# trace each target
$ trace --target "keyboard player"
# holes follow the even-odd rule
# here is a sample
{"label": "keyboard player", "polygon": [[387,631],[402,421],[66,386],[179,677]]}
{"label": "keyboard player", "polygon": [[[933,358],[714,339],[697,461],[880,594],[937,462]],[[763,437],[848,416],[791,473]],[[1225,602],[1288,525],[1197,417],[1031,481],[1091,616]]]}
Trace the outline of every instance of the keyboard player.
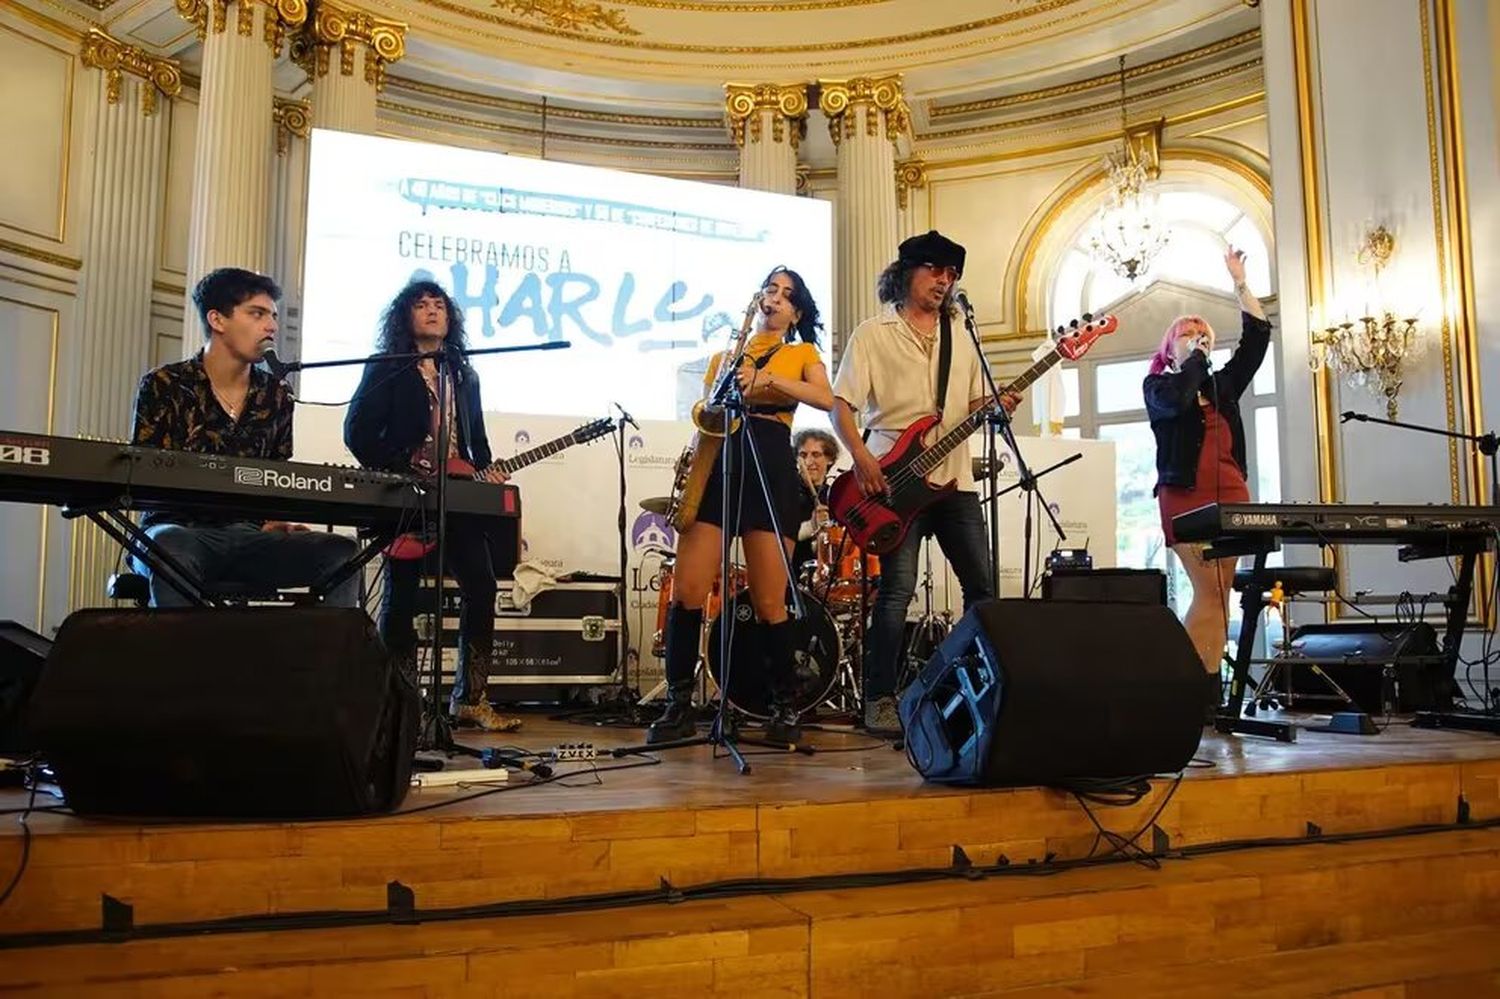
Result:
{"label": "keyboard player", "polygon": [[[132,441],[139,446],[237,457],[288,460],[292,457],[293,401],[284,383],[254,366],[274,343],[281,290],[271,278],[239,268],[220,268],[204,276],[193,289],[193,300],[203,324],[205,345],[194,357],[157,368],[143,376],[136,397]],[[211,591],[223,585],[273,588],[311,585],[354,557],[357,546],[354,539],[279,521],[262,522],[155,510],[143,515],[142,526],[149,537]],[[135,568],[150,579],[151,607],[186,607],[191,601],[138,561]],[[327,604],[342,607],[359,606],[359,573],[353,573],[324,597]]]}

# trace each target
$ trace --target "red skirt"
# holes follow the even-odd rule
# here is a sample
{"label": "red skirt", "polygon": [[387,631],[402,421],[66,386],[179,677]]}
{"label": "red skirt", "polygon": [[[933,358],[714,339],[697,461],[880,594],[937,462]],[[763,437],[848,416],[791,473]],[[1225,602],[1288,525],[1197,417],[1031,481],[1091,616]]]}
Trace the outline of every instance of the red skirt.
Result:
{"label": "red skirt", "polygon": [[1233,440],[1231,430],[1212,405],[1203,406],[1205,425],[1204,444],[1200,452],[1194,487],[1160,486],[1157,495],[1163,532],[1168,546],[1176,543],[1172,528],[1173,517],[1211,503],[1249,502],[1250,496],[1247,481],[1233,457]]}

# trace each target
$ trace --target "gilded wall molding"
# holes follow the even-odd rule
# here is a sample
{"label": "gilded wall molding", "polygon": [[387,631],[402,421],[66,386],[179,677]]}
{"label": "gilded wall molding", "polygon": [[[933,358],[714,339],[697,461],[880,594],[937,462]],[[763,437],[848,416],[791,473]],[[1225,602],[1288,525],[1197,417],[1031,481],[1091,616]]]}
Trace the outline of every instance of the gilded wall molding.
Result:
{"label": "gilded wall molding", "polygon": [[54,253],[0,237],[0,252],[8,253],[69,270],[82,270],[82,260]]}
{"label": "gilded wall molding", "polygon": [[772,141],[779,143],[789,140],[795,150],[806,133],[806,119],[809,111],[808,90],[806,84],[743,84],[727,83],[725,87],[725,107],[731,134],[737,147],[744,147],[747,131],[751,142],[762,142],[763,112],[771,113]]}
{"label": "gilded wall molding", "polygon": [[304,139],[309,137],[312,126],[312,110],[310,102],[276,97],[273,100],[273,121],[275,126],[277,151],[278,155],[285,155],[289,149],[292,137]]}
{"label": "gilded wall molding", "polygon": [[623,11],[617,8],[606,8],[602,4],[585,0],[493,0],[492,6],[522,17],[536,20],[560,31],[571,32],[609,32],[623,36],[635,36],[641,33],[630,26]]}
{"label": "gilded wall molding", "polygon": [[[1040,103],[1095,90],[1117,88],[1119,80],[1118,71],[1077,81],[998,97],[947,104],[931,103],[927,115],[933,121],[988,111],[997,111],[1021,105]],[[1125,75],[1127,80],[1134,80],[1204,60],[1238,48],[1258,43],[1261,36],[1260,28],[1254,28],[1202,46],[1128,68]]]}
{"label": "gilded wall molding", "polygon": [[404,58],[407,23],[377,16],[334,0],[313,0],[311,16],[293,44],[293,58],[310,76],[324,77],[330,70],[332,52],[339,52],[339,72],[344,76],[354,75],[356,49],[364,48],[363,74],[366,81],[380,91],[385,85],[386,67]]}
{"label": "gilded wall molding", "polygon": [[[722,116],[687,117],[599,111],[561,106],[549,103],[546,110],[548,119],[563,119],[655,128],[675,128],[717,131],[723,127]],[[489,94],[477,93],[391,74],[387,81],[390,88],[496,110],[539,116],[542,109],[541,103]]]}
{"label": "gilded wall molding", "polygon": [[204,40],[210,32],[221,35],[226,29],[228,4],[236,3],[236,32],[246,38],[253,34],[254,8],[257,3],[265,7],[264,38],[274,54],[279,56],[282,44],[289,32],[294,32],[304,24],[308,16],[308,0],[175,0],[176,9],[181,16],[195,26],[199,40]]}
{"label": "gilded wall molding", "polygon": [[893,142],[911,131],[910,112],[905,100],[901,75],[883,77],[861,77],[833,80],[819,80],[819,107],[829,120],[830,136],[836,146],[845,138],[852,137],[859,126],[857,118],[862,117],[866,133],[872,137],[879,134],[880,124],[884,122],[886,138]]}
{"label": "gilded wall molding", "polygon": [[[541,138],[542,129],[496,121],[493,116],[476,118],[434,108],[403,104],[381,99],[376,106],[383,112],[469,128],[481,131]],[[658,140],[636,139],[580,133],[565,133],[550,129],[546,133],[549,141],[562,141],[607,146],[674,150],[728,154],[733,152],[733,147],[725,143],[701,143]]]}
{"label": "gilded wall molding", "polygon": [[895,163],[895,179],[898,205],[901,210],[905,210],[909,207],[910,192],[915,189],[924,189],[927,185],[927,174],[925,162],[919,158],[913,157]]}
{"label": "gilded wall molding", "polygon": [[83,39],[80,56],[84,65],[105,72],[107,104],[114,105],[120,101],[124,74],[129,73],[143,80],[145,84],[141,89],[141,112],[148,117],[156,112],[158,95],[171,99],[180,94],[183,84],[181,68],[177,61],[155,56],[135,46],[126,44],[97,29],[91,29]]}

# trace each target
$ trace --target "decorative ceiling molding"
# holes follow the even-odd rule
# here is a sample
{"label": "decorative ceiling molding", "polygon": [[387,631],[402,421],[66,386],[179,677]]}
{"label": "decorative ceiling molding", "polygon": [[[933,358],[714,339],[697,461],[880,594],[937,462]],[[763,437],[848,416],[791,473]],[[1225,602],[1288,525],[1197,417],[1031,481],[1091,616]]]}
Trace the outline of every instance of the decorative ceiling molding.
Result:
{"label": "decorative ceiling molding", "polygon": [[[377,105],[381,111],[483,131],[542,138],[542,129],[496,121],[492,118],[473,118],[438,109],[404,104],[382,99]],[[699,143],[664,140],[651,140],[631,138],[627,136],[610,136],[562,132],[548,128],[546,135],[549,143],[556,141],[635,148],[713,152],[729,154],[734,152],[734,146],[727,141],[716,143]]]}
{"label": "decorative ceiling molding", "polygon": [[560,31],[583,34],[589,31],[612,32],[624,36],[633,36],[641,34],[629,25],[623,12],[617,8],[606,8],[602,4],[580,0],[491,0],[494,7],[509,11],[521,17],[539,20]]}
{"label": "decorative ceiling molding", "polygon": [[[722,116],[685,117],[620,113],[559,106],[549,102],[545,111],[548,117],[582,121],[645,127],[675,128],[720,131],[724,125]],[[466,91],[405,77],[393,76],[387,78],[388,88],[475,106],[536,116],[540,116],[543,106],[538,102]]]}
{"label": "decorative ceiling molding", "polygon": [[141,88],[141,112],[148,117],[156,112],[158,95],[171,99],[181,93],[183,82],[180,64],[174,60],[157,57],[136,46],[126,44],[97,29],[91,29],[83,40],[79,57],[84,65],[104,71],[106,82],[106,102],[111,105],[118,103],[121,98],[124,72],[141,79],[146,85]]}
{"label": "decorative ceiling molding", "polygon": [[[1038,103],[1103,88],[1113,88],[1119,84],[1119,72],[1113,72],[1054,86],[991,98],[943,104],[934,101],[928,105],[928,117],[933,120],[988,111],[995,111],[1026,104]],[[1258,43],[1261,33],[1259,28],[1254,28],[1199,47],[1129,68],[1125,74],[1127,80],[1137,79],[1205,60],[1240,47]]]}

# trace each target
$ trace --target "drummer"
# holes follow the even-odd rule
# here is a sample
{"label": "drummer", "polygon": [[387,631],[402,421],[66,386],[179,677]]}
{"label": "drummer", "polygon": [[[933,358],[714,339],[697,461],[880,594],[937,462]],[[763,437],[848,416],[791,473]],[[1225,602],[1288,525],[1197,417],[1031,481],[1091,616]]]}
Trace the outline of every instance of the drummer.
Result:
{"label": "drummer", "polygon": [[799,570],[815,559],[815,536],[830,521],[827,504],[831,478],[830,471],[840,455],[840,449],[836,440],[830,433],[815,429],[804,429],[795,435],[793,442],[804,488],[799,491],[799,525],[792,565]]}

